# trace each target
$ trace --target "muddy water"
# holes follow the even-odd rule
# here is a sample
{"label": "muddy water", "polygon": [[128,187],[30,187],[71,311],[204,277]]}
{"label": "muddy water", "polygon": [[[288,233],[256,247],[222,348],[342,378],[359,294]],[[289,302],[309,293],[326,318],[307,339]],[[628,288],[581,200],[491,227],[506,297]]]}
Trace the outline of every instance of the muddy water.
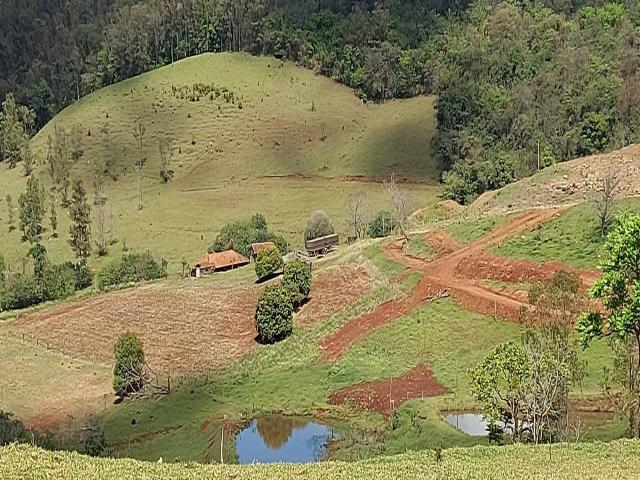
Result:
{"label": "muddy water", "polygon": [[269,416],[252,420],[248,425],[237,434],[235,444],[239,464],[284,462],[291,463],[308,463],[320,461],[326,457],[328,443],[334,435],[333,429],[314,420],[302,418],[279,416]]}

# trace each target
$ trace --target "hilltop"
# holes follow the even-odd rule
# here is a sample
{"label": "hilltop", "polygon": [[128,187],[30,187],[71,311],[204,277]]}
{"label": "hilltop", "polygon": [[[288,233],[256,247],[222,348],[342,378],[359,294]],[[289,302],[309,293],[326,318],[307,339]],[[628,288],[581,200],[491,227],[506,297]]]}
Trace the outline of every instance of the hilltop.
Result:
{"label": "hilltop", "polygon": [[[366,191],[377,209],[386,204],[386,195],[379,183],[393,172],[402,181],[407,183],[420,205],[431,200],[436,192],[437,168],[429,156],[429,146],[435,126],[433,97],[422,97],[379,104],[363,103],[347,87],[276,58],[222,53],[192,57],[92,93],[59,113],[32,139],[32,150],[39,164],[36,175],[50,185],[46,164],[49,137],[62,128],[72,142],[76,142],[83,154],[71,173],[84,179],[91,192],[95,171],[103,172],[104,189],[113,218],[115,237],[132,249],[150,249],[171,261],[170,268],[177,272],[183,257],[190,260],[208,247],[223,224],[261,211],[275,230],[283,234],[298,247],[307,217],[316,209],[325,209],[341,233],[346,233],[344,205],[349,192]],[[140,156],[132,131],[139,120],[146,129],[143,139],[143,211],[138,211],[138,178],[135,165]],[[66,241],[66,215],[60,215],[60,239],[46,238],[45,245],[55,261],[71,257]],[[17,200],[26,182],[19,169],[2,171],[0,190]],[[9,261],[17,263],[27,250],[26,244],[20,244],[18,231],[9,234],[1,227],[0,238]],[[165,185],[160,180],[160,141],[171,141],[173,180]],[[7,212],[4,205],[0,215],[4,221]],[[120,243],[111,249],[120,252]]]}

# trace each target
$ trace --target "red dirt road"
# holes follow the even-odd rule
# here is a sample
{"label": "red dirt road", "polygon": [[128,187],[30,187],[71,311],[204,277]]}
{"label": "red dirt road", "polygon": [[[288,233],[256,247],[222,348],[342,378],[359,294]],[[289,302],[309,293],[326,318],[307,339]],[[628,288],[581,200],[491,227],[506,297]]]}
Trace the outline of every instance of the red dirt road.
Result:
{"label": "red dirt road", "polygon": [[378,412],[387,417],[397,409],[405,402],[413,398],[432,397],[448,393],[448,389],[438,383],[427,366],[422,363],[408,373],[400,377],[353,385],[334,392],[331,396],[329,402],[335,406],[349,402],[356,408]]}
{"label": "red dirt road", "polygon": [[478,280],[493,279],[509,281],[541,281],[549,279],[558,269],[577,273],[586,284],[592,283],[597,277],[597,271],[576,269],[560,262],[541,264],[518,260],[502,259],[485,254],[486,249],[503,241],[509,237],[530,231],[559,214],[560,209],[532,210],[519,216],[466,246],[460,245],[445,232],[439,231],[430,233],[426,238],[440,256],[430,263],[407,255],[403,252],[404,240],[389,244],[386,248],[386,254],[395,261],[406,264],[409,270],[422,272],[422,279],[408,296],[387,301],[374,310],[353,319],[321,341],[322,359],[334,363],[351,345],[377,328],[411,311],[424,302],[446,292],[454,297],[464,309],[517,321],[522,310],[530,308],[523,295],[511,289],[496,289],[483,284]]}

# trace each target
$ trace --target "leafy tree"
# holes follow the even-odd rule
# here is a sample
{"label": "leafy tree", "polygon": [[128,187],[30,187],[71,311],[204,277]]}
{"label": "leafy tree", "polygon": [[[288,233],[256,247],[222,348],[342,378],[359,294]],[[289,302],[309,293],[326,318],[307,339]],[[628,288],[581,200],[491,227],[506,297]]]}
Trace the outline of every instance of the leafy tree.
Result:
{"label": "leafy tree", "polygon": [[472,392],[477,401],[481,403],[484,414],[490,424],[495,425],[502,419],[505,413],[512,423],[511,429],[512,441],[518,441],[521,437],[525,427],[527,396],[532,380],[530,366],[526,351],[523,347],[514,342],[507,342],[497,346],[485,359],[482,363],[470,370],[470,375],[472,382]]}
{"label": "leafy tree", "polygon": [[334,228],[329,218],[325,212],[318,210],[312,214],[307,223],[304,236],[305,241],[307,241],[333,234],[334,232]]}
{"label": "leafy tree", "polygon": [[146,132],[146,127],[139,118],[132,133],[135,139],[138,151],[138,155],[136,163],[136,168],[138,175],[139,199],[138,210],[143,210],[143,191],[142,187],[143,169],[147,159],[144,152],[144,139]]}
{"label": "leafy tree", "polygon": [[47,170],[57,191],[60,193],[61,197],[62,206],[66,208],[69,202],[68,193],[70,182],[72,159],[69,149],[69,140],[65,130],[61,125],[55,124],[53,135],[48,137]]}
{"label": "leafy tree", "polygon": [[284,238],[269,231],[265,217],[259,213],[255,213],[250,220],[240,221],[225,224],[217,236],[214,242],[208,249],[209,253],[225,251],[230,249],[249,257],[251,252],[251,244],[270,241],[274,243],[282,255],[286,254],[288,250],[288,243]]}
{"label": "leafy tree", "polygon": [[281,283],[265,287],[258,301],[255,316],[255,325],[262,343],[274,343],[287,337],[291,334],[293,327],[293,305],[290,296],[289,289]]}
{"label": "leafy tree", "polygon": [[281,235],[277,235],[273,233],[269,232],[267,236],[267,241],[274,243],[281,255],[286,255],[289,251],[289,245],[286,239]]}
{"label": "leafy tree", "polygon": [[390,212],[382,210],[375,215],[373,219],[369,225],[367,232],[370,237],[375,238],[385,237],[391,235],[395,226],[394,221]]}
{"label": "leafy tree", "polygon": [[[0,161],[6,161],[12,169],[20,161],[27,159],[30,164],[31,160],[28,142],[28,129],[33,125],[34,117],[33,112],[26,107],[17,104],[12,94],[8,94],[2,104],[2,111],[0,114]],[[30,165],[25,167],[25,172],[30,175]]]}
{"label": "leafy tree", "polygon": [[28,178],[27,183],[26,191],[20,195],[18,202],[19,206],[19,227],[23,234],[23,239],[32,243],[39,241],[43,230],[42,223],[45,211],[44,196],[44,191],[37,178],[32,176]]}
{"label": "leafy tree", "polygon": [[124,254],[121,258],[115,259],[103,266],[98,272],[96,276],[96,284],[101,291],[110,286],[159,279],[167,276],[166,263],[164,260],[159,263],[154,259],[150,252]]}
{"label": "leafy tree", "polygon": [[6,268],[6,265],[5,260],[2,254],[0,252],[0,287],[4,282]]}
{"label": "leafy tree", "polygon": [[107,456],[108,452],[104,430],[95,418],[91,417],[88,420],[83,432],[82,440],[83,448],[85,454],[94,457],[102,457]]}
{"label": "leafy tree", "polygon": [[299,308],[308,298],[310,293],[312,276],[311,265],[303,261],[304,260],[295,259],[284,266],[284,270],[283,283],[293,287],[294,293],[297,293],[296,298],[293,302],[295,308]]}
{"label": "leafy tree", "polygon": [[15,222],[14,207],[12,198],[10,194],[7,194],[5,198],[7,209],[7,215],[8,231],[11,232],[15,230]]}
{"label": "leafy tree", "polygon": [[269,277],[273,275],[277,272],[282,269],[284,265],[282,256],[278,249],[274,246],[270,246],[258,252],[255,263],[255,269],[256,275],[259,281]]}
{"label": "leafy tree", "polygon": [[34,275],[39,281],[43,280],[45,269],[47,265],[47,253],[46,249],[43,245],[39,243],[35,243],[28,251],[27,256],[31,257],[34,263]]}
{"label": "leafy tree", "polygon": [[49,220],[53,238],[57,238],[58,234],[57,229],[58,225],[57,220],[56,199],[54,194],[52,194],[50,200],[50,215]]}
{"label": "leafy tree", "polygon": [[163,183],[167,183],[171,181],[175,172],[171,169],[172,149],[172,142],[169,138],[168,140],[161,140],[159,146],[160,155],[161,159],[161,163],[160,178]]}
{"label": "leafy tree", "polygon": [[131,332],[125,332],[119,336],[114,346],[115,364],[114,369],[113,384],[114,392],[121,397],[138,391],[145,385],[145,358],[143,344],[135,333]]}
{"label": "leafy tree", "polygon": [[601,267],[604,274],[594,283],[590,291],[591,298],[600,301],[605,308],[605,312],[593,311],[586,313],[580,318],[577,327],[582,339],[582,343],[585,348],[589,346],[593,340],[607,337],[624,347],[626,358],[626,369],[620,401],[620,405],[629,419],[631,433],[633,437],[640,438],[640,313],[640,248],[640,214],[626,214],[618,217],[614,226],[608,235],[604,246],[606,258]]}
{"label": "leafy tree", "polygon": [[73,188],[71,202],[69,208],[69,215],[71,222],[69,243],[79,263],[84,264],[91,254],[91,240],[90,242],[91,230],[90,207],[87,201],[87,195],[81,180],[77,179],[73,183]]}

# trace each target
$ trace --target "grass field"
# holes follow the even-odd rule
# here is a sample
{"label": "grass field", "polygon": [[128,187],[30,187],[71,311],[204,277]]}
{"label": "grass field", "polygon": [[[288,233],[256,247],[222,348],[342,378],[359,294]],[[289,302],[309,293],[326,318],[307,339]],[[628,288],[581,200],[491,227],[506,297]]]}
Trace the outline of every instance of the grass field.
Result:
{"label": "grass field", "polygon": [[239,480],[301,478],[312,480],[366,478],[372,480],[394,478],[429,480],[487,480],[576,479],[629,480],[638,478],[638,458],[640,454],[639,441],[622,440],[608,443],[542,445],[538,446],[478,447],[470,449],[456,448],[442,451],[439,456],[431,451],[412,453],[351,463],[331,462],[312,465],[270,465],[236,466],[182,464],[158,464],[128,460],[94,459],[73,453],[48,452],[33,447],[16,445],[0,448],[0,478],[23,478],[29,480],[56,478],[63,480],[79,478],[85,479],[118,480],[131,477],[179,480],[202,478],[233,478]]}
{"label": "grass field", "polygon": [[[64,110],[32,139],[33,153],[41,164],[47,156],[47,139],[59,125],[68,133],[77,128],[83,153],[72,174],[84,178],[91,194],[93,168],[113,159],[119,179],[115,182],[105,177],[105,190],[113,216],[115,237],[132,249],[149,249],[170,261],[170,271],[179,272],[181,259],[193,260],[207,248],[223,224],[261,211],[274,230],[285,235],[295,246],[301,246],[305,221],[317,209],[323,209],[330,215],[339,233],[347,234],[345,202],[349,193],[363,191],[369,195],[373,211],[387,205],[386,192],[379,182],[393,172],[402,181],[413,182],[407,185],[419,206],[435,201],[437,175],[435,163],[429,158],[429,145],[435,126],[433,98],[423,97],[380,104],[363,104],[351,90],[307,70],[267,57],[255,57],[243,54],[209,54],[188,59],[95,92]],[[16,269],[27,249],[18,232],[6,233],[6,204],[0,205],[0,243],[5,256]],[[45,232],[44,244],[55,261],[71,258],[71,252],[67,244],[68,221],[62,210],[58,209],[60,238],[51,238],[51,232]],[[139,118],[146,127],[142,150],[147,160],[143,170],[144,210],[138,211],[138,178],[134,168],[138,155],[132,129]],[[234,91],[234,103],[226,102],[222,96],[191,101],[173,90],[190,91],[196,82]],[[0,193],[13,196],[15,206],[26,182],[19,169],[0,171]],[[172,183],[161,184],[159,141],[171,138],[173,143],[171,168],[176,171]],[[51,184],[43,164],[35,172],[46,184]],[[111,257],[121,251],[121,243],[111,248]]]}
{"label": "grass field", "polygon": [[[74,419],[69,417],[70,411],[81,422],[86,414],[104,410],[107,403],[111,403],[111,371],[109,367],[72,358],[47,349],[46,342],[37,347],[29,337],[25,341],[2,330],[0,334],[0,357],[2,361],[2,374],[0,378],[0,409],[12,412],[26,421],[28,425],[44,427],[58,426]],[[68,394],[70,389],[74,391],[73,395]]]}
{"label": "grass field", "polygon": [[[560,260],[576,267],[591,268],[597,268],[602,258],[603,240],[599,234],[597,216],[592,205],[585,203],[571,208],[562,213],[558,218],[541,226],[538,230],[524,235],[512,238],[492,249],[492,253],[502,256],[527,259],[540,262],[554,260]],[[634,211],[640,210],[640,198],[629,198],[616,201],[617,212]]]}

